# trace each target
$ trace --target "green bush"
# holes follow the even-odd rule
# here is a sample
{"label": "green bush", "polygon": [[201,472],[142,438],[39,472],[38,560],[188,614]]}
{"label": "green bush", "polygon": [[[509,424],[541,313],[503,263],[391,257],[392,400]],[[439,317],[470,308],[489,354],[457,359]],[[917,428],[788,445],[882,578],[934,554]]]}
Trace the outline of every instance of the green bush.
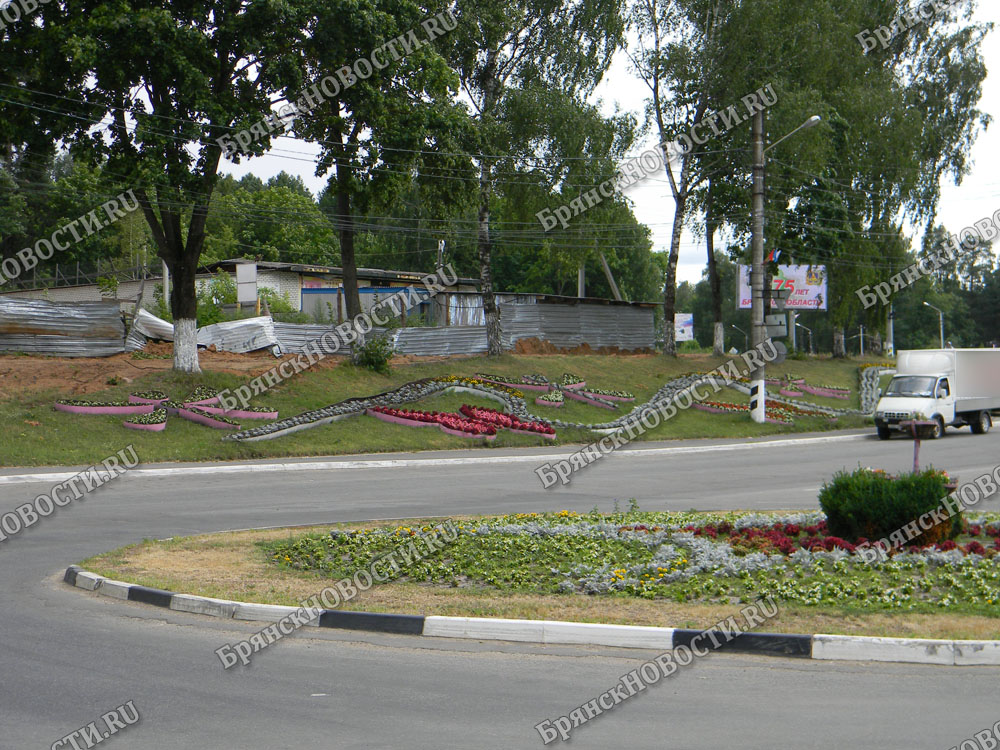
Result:
{"label": "green bush", "polygon": [[[825,483],[819,494],[820,506],[826,515],[829,534],[854,542],[863,537],[871,541],[884,538],[924,514],[942,506],[942,501],[949,493],[946,488],[947,478],[942,472],[931,469],[916,474],[910,473],[895,477],[869,469],[859,469],[851,473],[839,472],[830,483]],[[956,537],[962,529],[962,514],[958,513],[915,538],[914,543],[922,545]]]}
{"label": "green bush", "polygon": [[383,374],[388,374],[390,370],[389,363],[393,353],[392,343],[388,336],[377,334],[369,334],[362,345],[352,347],[352,358],[355,365]]}

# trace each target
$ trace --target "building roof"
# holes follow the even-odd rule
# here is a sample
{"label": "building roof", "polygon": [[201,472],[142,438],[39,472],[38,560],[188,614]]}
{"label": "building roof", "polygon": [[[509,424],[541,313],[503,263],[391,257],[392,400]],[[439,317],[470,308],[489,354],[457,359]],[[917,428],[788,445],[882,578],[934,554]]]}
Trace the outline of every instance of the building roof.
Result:
{"label": "building roof", "polygon": [[[326,275],[342,277],[344,268],[312,264],[264,261],[256,261],[257,268],[268,270],[307,274]],[[359,279],[390,281],[399,281],[418,282],[427,274],[423,272],[364,268],[357,268],[357,275]],[[238,264],[255,262],[247,259],[238,258],[222,260],[209,264],[203,267],[212,273],[219,270],[233,271]],[[461,285],[470,285],[478,287],[481,283],[479,279],[460,277],[457,283]]]}

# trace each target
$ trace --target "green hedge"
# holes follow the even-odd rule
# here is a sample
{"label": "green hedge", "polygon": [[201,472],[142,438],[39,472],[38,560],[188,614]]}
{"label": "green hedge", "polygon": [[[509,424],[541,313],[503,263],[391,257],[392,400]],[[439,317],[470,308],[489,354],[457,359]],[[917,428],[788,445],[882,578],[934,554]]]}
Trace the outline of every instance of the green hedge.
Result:
{"label": "green hedge", "polygon": [[[819,496],[820,505],[826,515],[829,533],[853,542],[863,538],[873,541],[884,538],[924,514],[942,506],[942,500],[950,493],[946,486],[948,479],[942,472],[933,469],[894,477],[879,471],[860,469],[851,473],[841,472],[822,487]],[[956,537],[962,529],[961,513],[957,514],[913,540],[917,544],[929,544]]]}

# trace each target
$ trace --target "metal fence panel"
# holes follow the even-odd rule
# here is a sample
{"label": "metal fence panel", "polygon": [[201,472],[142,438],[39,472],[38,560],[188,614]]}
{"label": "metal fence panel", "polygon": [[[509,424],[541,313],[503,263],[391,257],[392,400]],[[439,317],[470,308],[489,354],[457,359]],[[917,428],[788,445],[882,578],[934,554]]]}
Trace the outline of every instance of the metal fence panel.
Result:
{"label": "metal fence panel", "polygon": [[114,301],[102,302],[61,303],[22,298],[0,298],[0,349],[31,353],[72,357],[87,357],[106,356],[123,352],[126,332],[118,304]]}

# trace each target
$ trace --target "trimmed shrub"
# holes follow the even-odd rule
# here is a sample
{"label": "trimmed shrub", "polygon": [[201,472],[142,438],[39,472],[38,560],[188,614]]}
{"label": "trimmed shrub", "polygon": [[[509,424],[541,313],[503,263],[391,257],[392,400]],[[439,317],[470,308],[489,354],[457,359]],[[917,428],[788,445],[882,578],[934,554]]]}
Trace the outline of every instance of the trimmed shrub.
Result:
{"label": "trimmed shrub", "polygon": [[391,371],[389,364],[393,354],[393,346],[389,337],[381,334],[369,334],[362,345],[353,347],[353,360],[355,365],[382,374],[387,374]]}
{"label": "trimmed shrub", "polygon": [[[829,533],[856,543],[859,539],[876,540],[886,537],[927,513],[943,506],[942,501],[949,493],[946,475],[936,470],[930,469],[917,474],[910,473],[895,477],[878,470],[860,469],[851,473],[841,472],[822,487],[819,496],[819,504],[826,515]],[[948,519],[943,521],[911,541],[913,545],[923,546],[958,536],[963,526],[960,512]]]}

